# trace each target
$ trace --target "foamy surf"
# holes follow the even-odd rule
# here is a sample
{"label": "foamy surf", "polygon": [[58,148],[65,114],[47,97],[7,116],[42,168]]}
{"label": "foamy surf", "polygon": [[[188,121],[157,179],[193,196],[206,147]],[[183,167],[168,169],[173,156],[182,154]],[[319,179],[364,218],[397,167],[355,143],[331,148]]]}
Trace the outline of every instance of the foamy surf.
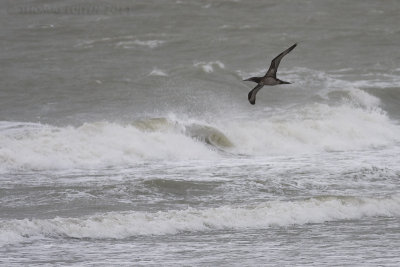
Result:
{"label": "foamy surf", "polygon": [[328,151],[344,151],[383,148],[397,144],[400,140],[400,127],[389,118],[377,105],[376,99],[364,92],[352,91],[352,96],[358,100],[357,104],[352,100],[344,101],[341,105],[314,104],[297,107],[280,112],[271,111],[265,114],[259,114],[250,120],[246,118],[240,118],[208,122],[192,119],[179,119],[173,116],[169,118],[148,118],[136,120],[127,124],[106,122],[86,123],[78,127],[59,127],[36,123],[2,122],[0,129],[0,155],[1,169],[20,168],[39,169],[88,168],[133,164],[145,160],[168,160],[205,159],[219,158],[224,152],[254,156],[285,155],[296,153],[318,153]]}
{"label": "foamy surf", "polygon": [[230,229],[265,229],[273,226],[284,227],[291,225],[316,224],[334,221],[359,220],[368,217],[400,217],[400,198],[397,194],[386,198],[339,196],[323,196],[300,200],[267,202],[253,206],[223,206],[218,208],[174,210],[153,213],[147,212],[114,212],[79,218],[29,219],[17,220],[2,220],[0,226],[0,244],[4,245],[28,241],[32,239],[65,237],[78,238],[109,239],[107,238],[122,239],[136,236],[149,235],[172,235],[183,232],[191,232]]}
{"label": "foamy surf", "polygon": [[384,112],[378,108],[368,110],[349,104],[344,104],[336,106],[331,106],[324,104],[314,104],[294,109],[256,120],[246,120],[231,122],[227,127],[227,135],[235,144],[237,149],[242,153],[254,155],[301,153],[308,153],[328,151],[345,151],[384,147],[396,144],[400,139],[400,127],[390,120]]}
{"label": "foamy surf", "polygon": [[139,126],[131,125],[123,125],[105,122],[97,123],[87,123],[79,127],[60,127],[38,124],[26,124],[20,123],[18,128],[13,127],[0,131],[0,159],[2,168],[54,169],[63,168],[87,168],[107,166],[132,164],[142,160],[163,160],[209,158],[215,157],[216,153],[201,142],[185,134],[184,130],[164,121],[158,130],[156,122],[149,122],[147,130],[138,122]]}

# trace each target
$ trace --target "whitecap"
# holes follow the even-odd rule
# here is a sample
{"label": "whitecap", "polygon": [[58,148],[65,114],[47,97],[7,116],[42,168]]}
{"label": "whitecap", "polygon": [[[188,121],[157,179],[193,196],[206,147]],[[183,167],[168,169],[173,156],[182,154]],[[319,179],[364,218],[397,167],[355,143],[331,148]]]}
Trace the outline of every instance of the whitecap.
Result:
{"label": "whitecap", "polygon": [[282,201],[271,201],[251,206],[223,206],[212,208],[200,209],[190,208],[182,210],[174,210],[154,212],[113,212],[77,218],[30,219],[16,220],[2,220],[0,224],[0,244],[4,245],[21,242],[28,239],[50,237],[61,237],[106,239],[110,238],[121,239],[135,236],[152,235],[171,235],[186,231],[194,232],[218,229],[264,229],[274,226],[285,227],[291,225],[301,225],[311,223],[315,224],[333,221],[352,220],[375,216],[394,217],[400,216],[400,198],[397,194],[390,197],[384,198],[341,196],[323,196],[306,199]]}
{"label": "whitecap", "polygon": [[139,46],[147,47],[153,49],[158,47],[164,43],[166,42],[162,40],[149,40],[145,41],[139,40],[130,40],[128,41],[121,41],[116,44],[116,47],[121,47],[127,49],[133,48]]}
{"label": "whitecap", "polygon": [[210,62],[196,62],[193,64],[196,68],[197,67],[201,68],[204,72],[209,73],[214,72],[214,67],[217,67],[224,70],[225,66],[221,61],[212,61]]}
{"label": "whitecap", "polygon": [[168,74],[163,70],[156,68],[155,68],[148,74],[151,76],[168,76]]}

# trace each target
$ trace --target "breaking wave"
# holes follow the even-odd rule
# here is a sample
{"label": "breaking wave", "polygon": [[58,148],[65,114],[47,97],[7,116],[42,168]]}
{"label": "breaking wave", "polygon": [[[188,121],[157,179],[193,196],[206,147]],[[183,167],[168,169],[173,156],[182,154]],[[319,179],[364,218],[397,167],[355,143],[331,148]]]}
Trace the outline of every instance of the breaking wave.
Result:
{"label": "breaking wave", "polygon": [[87,123],[79,127],[60,127],[31,123],[21,123],[1,122],[0,127],[0,162],[2,168],[56,169],[61,168],[80,168],[131,164],[143,160],[163,160],[212,158],[217,157],[216,150],[231,147],[232,143],[222,132],[210,126],[192,123],[185,124],[163,118],[151,118],[153,119],[138,120],[130,124],[123,125],[109,122]]}
{"label": "breaking wave", "polygon": [[208,122],[192,119],[178,119],[174,116],[159,118],[146,118],[123,124],[108,122],[86,123],[78,127],[69,126],[59,127],[38,123],[0,122],[0,169],[28,168],[33,169],[85,168],[133,164],[142,160],[162,160],[213,159],[226,155],[245,154],[250,156],[356,150],[380,148],[397,144],[400,140],[400,127],[387,116],[378,106],[380,100],[362,91],[353,90],[345,93],[348,97],[344,103],[334,106],[321,103],[316,103],[284,110],[276,110],[249,118],[233,118]]}
{"label": "breaking wave", "polygon": [[121,239],[143,235],[156,235],[175,234],[186,231],[192,232],[199,231],[211,231],[217,229],[263,229],[273,226],[301,225],[311,223],[322,223],[331,221],[354,220],[377,216],[390,217],[400,217],[400,197],[396,195],[385,198],[379,198],[331,196],[324,196],[307,199],[290,201],[274,201],[252,206],[239,207],[231,206],[224,206],[215,208],[201,209],[190,208],[185,210],[173,210],[153,213],[145,212],[114,212],[78,218],[62,218],[44,219],[2,220],[0,224],[0,244],[4,245],[18,243],[32,239],[66,237],[73,238],[84,238],[105,239],[110,238]]}
{"label": "breaking wave", "polygon": [[395,144],[399,142],[400,130],[399,126],[389,119],[385,113],[379,109],[373,109],[367,110],[363,108],[352,105],[342,105],[333,107],[325,104],[314,104],[301,108],[297,108],[290,111],[286,110],[264,119],[254,120],[244,120],[240,123],[235,123],[230,125],[227,136],[236,144],[240,143],[240,152],[246,154],[257,155],[291,153],[309,153],[325,151],[339,151],[360,150],[374,148],[381,148]]}

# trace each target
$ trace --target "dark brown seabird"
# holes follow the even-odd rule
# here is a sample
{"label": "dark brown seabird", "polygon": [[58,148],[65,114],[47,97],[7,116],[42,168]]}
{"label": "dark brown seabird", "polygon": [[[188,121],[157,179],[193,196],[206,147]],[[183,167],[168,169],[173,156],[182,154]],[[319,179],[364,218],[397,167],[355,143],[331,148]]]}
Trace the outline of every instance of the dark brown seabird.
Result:
{"label": "dark brown seabird", "polygon": [[281,59],[291,51],[297,46],[297,43],[296,43],[284,51],[276,57],[271,61],[271,64],[265,76],[261,77],[253,77],[243,80],[246,81],[252,81],[258,83],[258,85],[253,89],[249,92],[248,97],[249,102],[253,105],[255,104],[256,96],[257,92],[265,85],[274,86],[274,85],[285,84],[290,84],[290,82],[283,81],[281,80],[276,78],[277,69],[278,69]]}

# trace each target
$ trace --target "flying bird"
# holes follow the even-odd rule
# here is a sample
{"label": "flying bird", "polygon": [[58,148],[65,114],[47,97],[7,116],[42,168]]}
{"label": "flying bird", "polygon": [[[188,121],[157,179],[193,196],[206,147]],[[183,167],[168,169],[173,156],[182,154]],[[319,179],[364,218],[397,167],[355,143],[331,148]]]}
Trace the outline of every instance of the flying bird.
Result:
{"label": "flying bird", "polygon": [[243,80],[245,81],[249,81],[256,82],[257,86],[249,92],[248,97],[249,102],[253,105],[255,104],[256,99],[256,95],[261,88],[265,85],[274,86],[274,85],[285,84],[292,84],[289,82],[283,81],[277,78],[276,75],[281,59],[291,51],[297,46],[297,43],[296,43],[281,53],[271,61],[271,64],[265,76],[261,77],[253,77]]}

